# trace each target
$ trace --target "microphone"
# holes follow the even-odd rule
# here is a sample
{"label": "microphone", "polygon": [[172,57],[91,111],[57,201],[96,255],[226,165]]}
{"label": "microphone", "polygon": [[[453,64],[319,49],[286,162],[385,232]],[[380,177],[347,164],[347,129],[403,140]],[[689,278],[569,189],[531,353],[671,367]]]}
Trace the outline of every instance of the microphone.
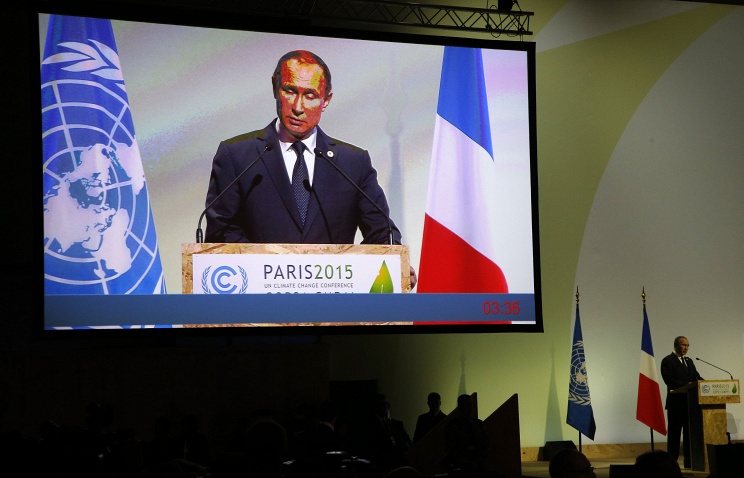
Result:
{"label": "microphone", "polygon": [[702,362],[707,364],[715,368],[725,372],[725,373],[729,374],[731,380],[733,380],[733,377],[731,373],[719,367],[708,362],[697,357],[695,359]]}
{"label": "microphone", "polygon": [[324,159],[338,172],[360,193],[380,212],[387,221],[389,241],[390,246],[394,244],[393,237],[393,230],[391,221],[389,215],[374,201],[343,171],[319,149],[315,148],[314,152],[316,156],[320,156]]}
{"label": "microphone", "polygon": [[204,217],[208,211],[223,195],[227,191],[249,170],[259,161],[266,152],[273,149],[273,144],[267,144],[258,156],[233,179],[204,209],[199,218],[196,233],[196,243],[203,243],[203,232],[201,228],[201,224]]}

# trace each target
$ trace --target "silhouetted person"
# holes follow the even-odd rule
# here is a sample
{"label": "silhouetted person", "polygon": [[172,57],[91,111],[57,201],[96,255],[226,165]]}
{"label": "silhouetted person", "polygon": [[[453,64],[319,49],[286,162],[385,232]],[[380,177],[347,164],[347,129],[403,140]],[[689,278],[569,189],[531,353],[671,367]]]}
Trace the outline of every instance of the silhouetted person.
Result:
{"label": "silhouetted person", "polygon": [[343,466],[349,458],[345,441],[342,435],[335,430],[339,415],[338,409],[333,402],[328,401],[321,404],[318,408],[318,417],[316,423],[303,432],[298,433],[295,437],[295,443],[293,454],[295,461],[292,466],[292,476],[311,477],[329,477],[339,475]]}
{"label": "silhouetted person", "polygon": [[339,417],[339,413],[338,409],[334,403],[328,401],[323,403],[319,407],[319,419],[317,424],[309,430],[309,434],[311,450],[316,453],[323,453],[331,452],[346,451],[346,445],[341,434],[337,432],[336,427]]}
{"label": "silhouetted person", "polygon": [[667,452],[660,450],[643,453],[638,456],[633,467],[635,478],[682,478],[682,472],[676,460]]}
{"label": "silhouetted person", "polygon": [[410,439],[404,429],[401,421],[391,419],[389,405],[384,394],[378,394],[373,398],[371,416],[361,431],[360,438],[360,455],[370,460],[374,466],[387,470],[399,467],[407,464],[404,454],[410,445]]}
{"label": "silhouetted person", "polygon": [[392,417],[390,402],[385,401],[386,409],[386,416],[389,421],[397,452],[401,455],[408,451],[408,450],[412,444],[412,441],[402,421]]}
{"label": "silhouetted person", "polygon": [[210,461],[208,441],[206,437],[199,428],[199,419],[194,415],[186,415],[182,420],[180,433],[178,437],[178,443],[182,448],[182,459],[205,466],[209,466]]}
{"label": "silhouetted person", "polygon": [[182,448],[179,446],[171,420],[167,417],[163,416],[155,417],[154,428],[154,435],[152,439],[143,444],[143,456],[144,466],[148,469],[164,463],[168,463],[175,459],[182,457]]}
{"label": "silhouetted person", "polygon": [[482,476],[484,471],[484,463],[488,450],[488,436],[482,421],[474,417],[472,398],[466,394],[458,396],[457,405],[457,415],[447,422],[445,430],[445,441],[447,454],[445,460],[452,473],[459,474],[463,476]]}
{"label": "silhouetted person", "polygon": [[441,411],[441,398],[439,394],[435,392],[430,392],[427,398],[427,404],[429,408],[429,411],[418,416],[416,423],[413,440],[414,444],[424,436],[433,428],[444,419],[447,415]]}
{"label": "silhouetted person", "polygon": [[590,462],[584,454],[574,448],[566,448],[558,452],[551,458],[549,466],[549,472],[550,478],[596,478],[593,467]]}

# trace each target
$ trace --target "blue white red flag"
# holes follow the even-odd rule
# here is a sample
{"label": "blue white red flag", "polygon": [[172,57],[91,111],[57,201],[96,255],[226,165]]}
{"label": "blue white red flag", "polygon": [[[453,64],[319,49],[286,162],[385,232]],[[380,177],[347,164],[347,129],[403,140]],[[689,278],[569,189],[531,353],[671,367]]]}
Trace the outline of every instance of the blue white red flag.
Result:
{"label": "blue white red flag", "polygon": [[45,294],[146,294],[165,293],[165,283],[148,191],[113,30],[110,20],[52,15],[49,20],[41,71],[44,208]]}
{"label": "blue white red flag", "polygon": [[667,435],[665,419],[662,405],[660,388],[651,337],[649,322],[644,303],[643,312],[643,323],[639,378],[636,419],[662,435]]}
{"label": "blue white red flag", "polygon": [[506,278],[496,261],[497,253],[493,238],[499,232],[495,210],[500,204],[490,194],[496,182],[493,178],[496,173],[493,156],[481,49],[445,46],[444,52],[436,121],[419,271],[418,292],[484,292],[507,293],[508,289]]}
{"label": "blue white red flag", "polygon": [[579,307],[577,302],[572,347],[567,418],[566,423],[574,428],[584,435],[593,440],[595,435],[596,426],[591,403],[586,362],[580,318]]}

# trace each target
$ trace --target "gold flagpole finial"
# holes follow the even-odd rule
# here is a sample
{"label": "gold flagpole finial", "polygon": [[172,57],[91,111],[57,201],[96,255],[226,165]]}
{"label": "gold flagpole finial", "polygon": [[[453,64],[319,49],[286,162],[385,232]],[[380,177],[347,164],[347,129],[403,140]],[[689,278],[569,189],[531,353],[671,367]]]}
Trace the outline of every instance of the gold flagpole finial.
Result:
{"label": "gold flagpole finial", "polygon": [[576,292],[575,296],[576,298],[576,302],[578,306],[579,300],[579,292],[578,287],[577,285]]}

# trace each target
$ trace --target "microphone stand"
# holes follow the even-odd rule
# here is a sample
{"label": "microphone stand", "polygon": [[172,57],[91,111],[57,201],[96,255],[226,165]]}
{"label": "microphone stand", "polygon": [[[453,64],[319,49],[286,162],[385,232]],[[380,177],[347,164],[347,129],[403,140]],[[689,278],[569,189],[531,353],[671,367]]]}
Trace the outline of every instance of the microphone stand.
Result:
{"label": "microphone stand", "polygon": [[320,149],[316,148],[314,151],[316,155],[323,158],[353,186],[383,215],[387,222],[388,228],[389,244],[394,246],[392,224],[389,216],[376,202],[372,200],[368,194],[363,190],[337,165],[327,157]]}
{"label": "microphone stand", "polygon": [[733,380],[733,377],[731,373],[719,367],[708,362],[697,357],[695,359],[702,362],[707,364],[715,368],[725,372],[725,373],[729,374],[731,380]]}
{"label": "microphone stand", "polygon": [[250,169],[262,158],[263,154],[274,148],[271,144],[267,144],[255,160],[253,161],[236,176],[204,209],[199,218],[196,233],[196,243],[203,243],[203,232],[201,226],[202,220],[208,211],[224,194],[228,190]]}

